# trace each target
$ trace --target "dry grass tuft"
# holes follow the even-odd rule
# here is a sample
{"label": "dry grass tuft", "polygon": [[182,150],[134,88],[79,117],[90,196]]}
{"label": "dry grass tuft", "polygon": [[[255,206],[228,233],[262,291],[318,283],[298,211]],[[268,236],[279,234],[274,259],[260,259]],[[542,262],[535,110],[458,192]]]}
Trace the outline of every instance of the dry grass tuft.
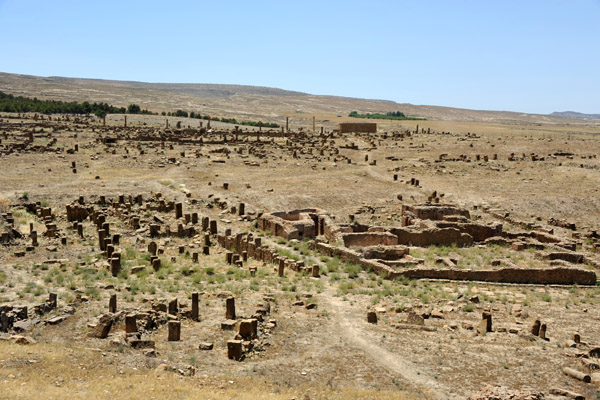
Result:
{"label": "dry grass tuft", "polygon": [[4,213],[10,210],[8,209],[10,208],[8,199],[1,197],[0,198],[0,213]]}

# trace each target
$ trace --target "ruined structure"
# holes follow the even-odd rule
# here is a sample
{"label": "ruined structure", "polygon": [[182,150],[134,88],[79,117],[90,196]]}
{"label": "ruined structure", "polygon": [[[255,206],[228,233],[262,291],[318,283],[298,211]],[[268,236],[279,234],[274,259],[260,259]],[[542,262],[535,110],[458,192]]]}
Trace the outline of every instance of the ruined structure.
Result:
{"label": "ruined structure", "polygon": [[367,123],[349,122],[339,123],[339,129],[340,133],[360,132],[363,133],[377,133],[377,123]]}
{"label": "ruined structure", "polygon": [[325,211],[318,209],[303,209],[301,210],[295,210],[287,212],[277,212],[268,214],[264,214],[257,220],[258,228],[264,231],[272,232],[275,236],[282,237],[288,240],[293,239],[301,240],[305,238],[313,238],[324,233],[325,221],[329,219],[328,215]]}

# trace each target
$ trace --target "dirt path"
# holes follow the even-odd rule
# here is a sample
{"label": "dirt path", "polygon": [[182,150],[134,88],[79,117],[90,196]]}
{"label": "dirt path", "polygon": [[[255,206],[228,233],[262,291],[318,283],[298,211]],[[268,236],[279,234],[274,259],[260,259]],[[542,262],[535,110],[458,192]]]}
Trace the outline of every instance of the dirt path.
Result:
{"label": "dirt path", "polygon": [[327,308],[333,320],[340,324],[337,332],[343,341],[354,348],[359,350],[378,364],[397,374],[407,381],[412,383],[421,388],[426,398],[449,399],[460,399],[457,394],[450,393],[448,389],[432,378],[418,371],[418,366],[378,345],[376,336],[368,330],[367,323],[361,318],[363,314],[357,315],[355,311],[346,304],[341,298],[333,296],[331,290],[319,296],[321,301],[327,304]]}
{"label": "dirt path", "polygon": [[[341,340],[353,348],[360,351],[379,365],[398,375],[407,381],[421,388],[426,398],[449,399],[457,399],[462,398],[455,393],[450,393],[448,389],[432,378],[418,370],[418,366],[408,360],[402,358],[397,354],[393,353],[378,345],[376,335],[368,330],[368,325],[364,319],[364,314],[359,314],[339,297],[334,296],[336,288],[327,285],[328,289],[319,295],[319,302],[324,302],[332,319],[339,326],[330,335],[339,335]],[[300,254],[293,249],[281,246],[271,239],[267,239],[270,245],[276,248],[285,248],[295,254]],[[317,259],[315,263],[319,264],[321,268],[325,267],[324,263]]]}

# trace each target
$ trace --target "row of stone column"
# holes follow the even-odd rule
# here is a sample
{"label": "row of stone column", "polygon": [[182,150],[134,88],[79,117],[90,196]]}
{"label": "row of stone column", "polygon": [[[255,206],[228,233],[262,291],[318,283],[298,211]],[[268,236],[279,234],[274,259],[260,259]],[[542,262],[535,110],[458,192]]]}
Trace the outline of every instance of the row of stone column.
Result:
{"label": "row of stone column", "polygon": [[319,267],[317,264],[307,267],[303,261],[298,261],[287,257],[283,257],[275,250],[267,246],[262,244],[261,238],[254,238],[252,234],[238,234],[234,235],[217,235],[217,242],[224,248],[230,251],[226,251],[226,263],[242,267],[244,262],[250,257],[267,264],[276,264],[276,270],[279,276],[284,276],[286,268],[298,272],[308,269],[313,277],[319,277]]}

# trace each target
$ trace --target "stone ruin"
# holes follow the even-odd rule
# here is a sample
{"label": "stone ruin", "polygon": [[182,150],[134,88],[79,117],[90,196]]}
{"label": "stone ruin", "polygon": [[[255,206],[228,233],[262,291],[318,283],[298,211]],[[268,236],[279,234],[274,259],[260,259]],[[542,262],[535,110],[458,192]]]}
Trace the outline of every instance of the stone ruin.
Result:
{"label": "stone ruin", "polygon": [[[29,310],[27,306],[19,305],[4,304],[0,305],[0,332],[8,332],[11,330],[15,332],[23,332],[42,322],[39,318],[50,311],[57,309],[57,293],[49,293],[48,300],[34,306]],[[55,317],[44,322],[51,325],[62,321],[65,317]]]}
{"label": "stone ruin", "polygon": [[[564,262],[579,263],[593,261],[582,254],[574,252],[575,248],[567,241],[542,232],[507,233],[503,231],[503,225],[497,222],[481,223],[473,221],[468,210],[449,204],[442,204],[438,202],[402,206],[401,226],[388,227],[359,224],[351,215],[352,224],[337,224],[332,216],[322,210],[316,209],[295,210],[261,215],[258,219],[258,228],[289,240],[315,239],[309,243],[312,249],[322,254],[360,265],[364,269],[373,271],[389,278],[393,278],[402,275],[411,278],[470,280],[521,283],[563,283],[594,284],[596,280],[595,273],[563,264]],[[410,247],[446,246],[450,245],[465,246],[497,244],[510,245],[517,250],[522,249],[521,240],[540,249],[555,248],[553,252],[539,256],[549,260],[552,268],[536,269],[523,269],[509,263],[502,268],[492,269],[458,269],[455,261],[449,258],[441,258],[435,261],[446,266],[429,268],[418,267],[424,260],[410,256]],[[256,257],[265,262],[281,263],[279,271],[281,277],[286,267],[296,271],[312,268],[274,256],[264,258],[262,250]],[[223,237],[220,244],[229,249],[241,249],[235,244],[236,238]],[[264,250],[265,254],[276,254],[275,250]],[[431,198],[439,198],[435,194]]]}
{"label": "stone ruin", "polygon": [[476,242],[482,242],[491,237],[502,236],[502,223],[483,224],[472,221],[468,210],[445,204],[427,203],[420,205],[402,205],[402,227],[393,228],[391,232],[397,236],[400,244],[420,246],[439,245],[457,245],[461,246],[470,245]]}
{"label": "stone ruin", "polygon": [[4,226],[0,230],[0,244],[8,244],[12,242],[17,239],[21,238],[22,236],[20,232],[14,228],[14,218],[11,212],[7,212],[9,213],[4,213],[0,215],[0,220]]}
{"label": "stone ruin", "polygon": [[326,219],[329,220],[329,216],[324,210],[316,209],[304,209],[300,210],[295,210],[287,212],[277,212],[268,214],[264,214],[258,218],[258,228],[267,232],[272,232],[274,236],[282,237],[288,240],[294,239],[301,240],[305,238],[314,238],[320,234],[323,234]]}
{"label": "stone ruin", "polygon": [[338,124],[340,133],[360,132],[367,133],[377,133],[377,123],[366,123],[348,122]]}

